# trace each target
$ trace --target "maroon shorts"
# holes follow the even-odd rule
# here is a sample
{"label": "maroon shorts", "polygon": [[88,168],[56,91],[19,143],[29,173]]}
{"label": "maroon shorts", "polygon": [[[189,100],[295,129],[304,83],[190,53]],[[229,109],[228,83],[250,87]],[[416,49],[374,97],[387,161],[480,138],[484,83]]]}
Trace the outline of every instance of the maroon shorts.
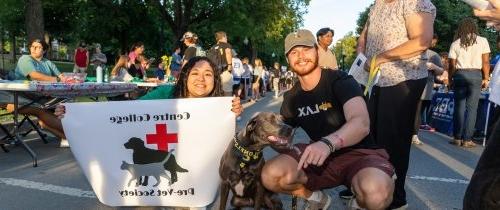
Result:
{"label": "maroon shorts", "polygon": [[[388,160],[389,156],[384,149],[350,149],[343,149],[334,153],[327,158],[322,166],[316,166],[310,165],[304,170],[308,178],[306,185],[306,188],[313,191],[344,185],[350,188],[353,177],[362,169],[370,167],[379,169],[386,173],[391,178],[394,174],[394,168]],[[300,158],[300,154],[294,150],[282,153],[290,156],[299,162]],[[302,153],[309,144],[296,144],[295,147],[297,147]]]}

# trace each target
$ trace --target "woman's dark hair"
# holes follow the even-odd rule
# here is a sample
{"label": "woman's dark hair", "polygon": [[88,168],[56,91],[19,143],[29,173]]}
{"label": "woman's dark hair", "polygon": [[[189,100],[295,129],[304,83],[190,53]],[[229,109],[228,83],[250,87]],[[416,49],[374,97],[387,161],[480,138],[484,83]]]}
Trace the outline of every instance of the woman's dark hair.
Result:
{"label": "woman's dark hair", "polygon": [[29,42],[29,46],[27,46],[31,48],[31,45],[34,43],[40,43],[42,45],[43,51],[47,51],[48,47],[48,46],[49,45],[40,39],[34,39]]}
{"label": "woman's dark hair", "polygon": [[460,39],[460,46],[465,48],[471,46],[476,43],[476,39],[478,34],[478,27],[475,19],[468,17],[463,19],[460,23],[455,35],[455,40]]}
{"label": "woman's dark hair", "polygon": [[220,77],[220,72],[217,72],[215,64],[209,59],[206,57],[197,56],[190,59],[184,66],[180,71],[179,78],[175,87],[174,92],[174,98],[184,98],[188,97],[188,93],[187,84],[188,76],[195,64],[201,61],[205,61],[209,63],[209,64],[213,70],[214,76],[214,88],[208,96],[208,97],[212,97],[223,96],[222,83]]}
{"label": "woman's dark hair", "polygon": [[130,49],[131,52],[138,48],[141,48],[139,47],[144,46],[144,43],[139,41],[139,42],[134,43],[131,47],[131,51]]}
{"label": "woman's dark hair", "polygon": [[326,27],[328,28],[322,28],[317,31],[316,36],[318,40],[320,38],[318,37],[325,35],[329,32],[333,33],[331,34],[334,35],[334,30],[330,28]]}

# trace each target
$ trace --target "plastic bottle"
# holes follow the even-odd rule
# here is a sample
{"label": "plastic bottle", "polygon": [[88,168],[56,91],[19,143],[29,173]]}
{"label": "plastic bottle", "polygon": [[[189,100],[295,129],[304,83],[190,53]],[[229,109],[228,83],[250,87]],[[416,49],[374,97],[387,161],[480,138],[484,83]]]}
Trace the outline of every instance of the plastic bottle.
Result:
{"label": "plastic bottle", "polygon": [[101,66],[97,66],[96,71],[96,82],[98,83],[102,83],[103,81],[103,70]]}
{"label": "plastic bottle", "polygon": [[106,66],[104,73],[104,83],[108,83],[109,81],[109,74],[108,69]]}

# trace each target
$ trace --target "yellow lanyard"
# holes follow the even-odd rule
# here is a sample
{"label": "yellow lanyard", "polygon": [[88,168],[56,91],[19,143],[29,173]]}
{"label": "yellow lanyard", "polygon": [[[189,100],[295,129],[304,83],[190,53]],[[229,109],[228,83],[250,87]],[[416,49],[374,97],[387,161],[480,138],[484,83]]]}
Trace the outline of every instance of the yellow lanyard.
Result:
{"label": "yellow lanyard", "polygon": [[365,97],[368,93],[368,91],[373,85],[373,84],[375,77],[380,69],[380,68],[375,66],[376,62],[376,56],[375,56],[371,59],[370,64],[370,68],[368,80],[364,91],[364,93]]}

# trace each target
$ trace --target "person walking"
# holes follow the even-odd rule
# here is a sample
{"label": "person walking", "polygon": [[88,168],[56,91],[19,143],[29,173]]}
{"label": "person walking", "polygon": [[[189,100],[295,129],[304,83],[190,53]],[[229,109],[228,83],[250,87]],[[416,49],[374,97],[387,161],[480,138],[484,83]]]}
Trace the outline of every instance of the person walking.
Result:
{"label": "person walking", "polygon": [[[476,120],[478,103],[481,93],[481,87],[486,88],[488,84],[490,67],[489,63],[490,49],[487,39],[483,37],[479,36],[477,24],[473,18],[464,18],[461,22],[456,32],[455,39],[450,48],[449,54],[450,66],[449,75],[454,93],[455,104],[453,116],[453,134],[454,138],[450,143],[457,146],[468,147],[474,147],[477,145],[472,141]],[[467,111],[467,118],[464,117]]]}

